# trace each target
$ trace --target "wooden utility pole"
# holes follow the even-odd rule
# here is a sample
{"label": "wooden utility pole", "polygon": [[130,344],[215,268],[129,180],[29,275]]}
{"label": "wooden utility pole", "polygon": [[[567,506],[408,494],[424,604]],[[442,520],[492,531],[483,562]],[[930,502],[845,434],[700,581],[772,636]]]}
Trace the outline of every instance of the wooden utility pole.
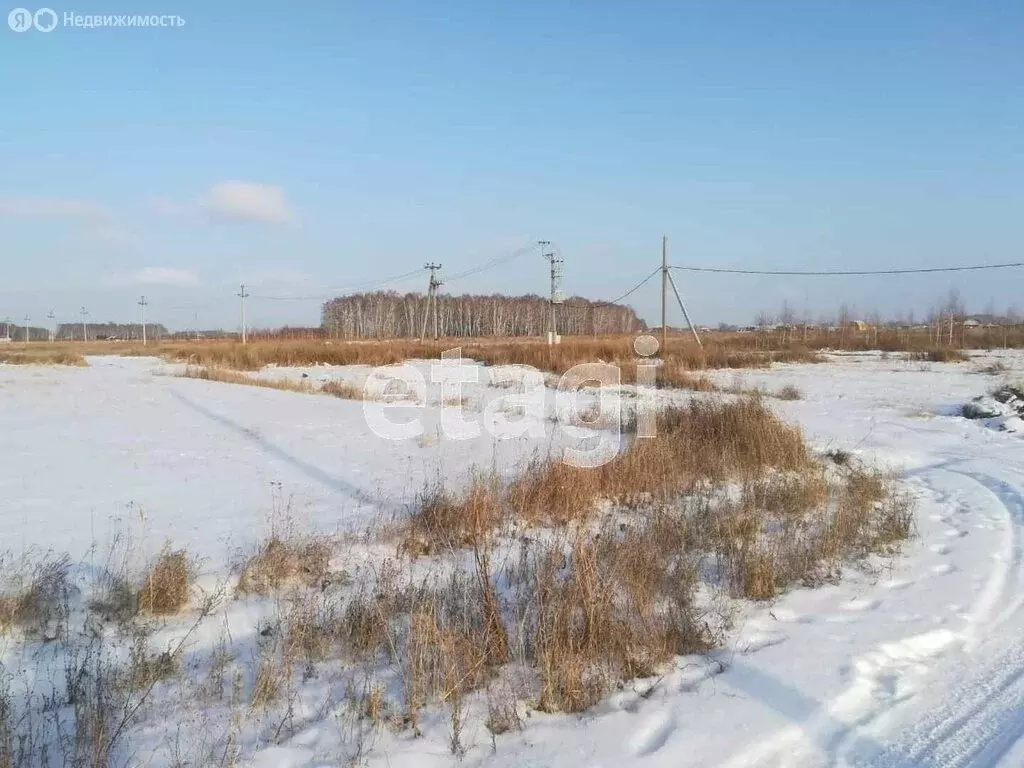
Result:
{"label": "wooden utility pole", "polygon": [[667,237],[663,235],[662,242],[662,279],[661,302],[661,353],[663,360],[667,353],[667,293],[669,276],[667,262]]}

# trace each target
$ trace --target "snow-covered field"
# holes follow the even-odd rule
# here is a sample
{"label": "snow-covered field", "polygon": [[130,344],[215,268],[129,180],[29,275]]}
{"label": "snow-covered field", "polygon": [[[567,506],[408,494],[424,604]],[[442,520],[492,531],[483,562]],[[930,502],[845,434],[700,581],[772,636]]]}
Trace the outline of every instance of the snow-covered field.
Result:
{"label": "snow-covered field", "polygon": [[[968,364],[929,364],[872,354],[835,356],[829,364],[776,366],[770,370],[711,374],[718,383],[776,390],[794,384],[804,398],[768,401],[779,414],[801,425],[814,446],[898,468],[917,503],[917,536],[873,573],[850,569],[840,584],[791,592],[769,604],[746,604],[725,646],[705,657],[684,657],[662,676],[628,685],[582,716],[530,712],[522,729],[491,738],[482,727],[466,727],[463,764],[513,768],[610,768],[614,766],[1018,766],[1024,763],[1024,448],[1021,436],[959,417],[961,406],[1005,381],[1024,379],[1024,354],[977,353]],[[554,427],[548,410],[537,421],[544,434],[496,440],[486,432],[471,440],[451,440],[441,434],[438,392],[427,391],[422,436],[406,441],[381,440],[366,423],[361,402],[174,377],[175,368],[147,359],[93,358],[88,368],[0,367],[0,550],[55,549],[87,564],[120,531],[129,530],[141,561],[169,541],[203,557],[208,583],[266,534],[269,521],[285,513],[311,532],[358,531],[401,510],[434,478],[464,484],[475,467],[509,475],[533,455],[580,436]],[[313,678],[300,693],[296,732],[274,744],[261,732],[242,730],[243,765],[307,767],[351,764],[346,731],[333,708],[327,682]],[[172,765],[173,746],[201,740],[210,724],[171,700],[159,703],[132,735],[131,765]],[[421,738],[384,729],[367,744],[358,759],[375,767],[454,765],[444,717],[424,717]],[[253,633],[252,608],[234,602],[218,626],[191,637],[195,658],[209,653],[220,636]],[[0,643],[3,662],[22,683],[39,658]],[[277,369],[261,376],[358,377],[363,371]],[[488,387],[468,391],[483,418]],[[997,360],[1007,369],[995,377],[980,371]],[[171,642],[181,628],[170,627],[156,639]]]}

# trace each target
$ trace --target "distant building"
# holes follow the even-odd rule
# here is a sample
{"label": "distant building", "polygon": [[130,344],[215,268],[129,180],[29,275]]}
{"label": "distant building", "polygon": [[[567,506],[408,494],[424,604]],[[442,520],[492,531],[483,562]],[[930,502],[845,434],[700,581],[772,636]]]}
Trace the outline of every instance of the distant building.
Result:
{"label": "distant building", "polygon": [[963,328],[976,328],[982,325],[978,320],[971,318],[963,321]]}

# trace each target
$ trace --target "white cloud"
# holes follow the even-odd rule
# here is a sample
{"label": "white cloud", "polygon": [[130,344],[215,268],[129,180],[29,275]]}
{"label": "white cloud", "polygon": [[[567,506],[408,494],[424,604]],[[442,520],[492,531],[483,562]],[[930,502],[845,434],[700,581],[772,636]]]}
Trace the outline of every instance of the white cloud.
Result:
{"label": "white cloud", "polygon": [[31,197],[9,197],[0,199],[0,216],[19,219],[68,220],[93,224],[107,222],[111,217],[106,208],[98,203],[90,201],[61,198]]}
{"label": "white cloud", "polygon": [[147,267],[128,275],[127,278],[119,281],[125,283],[132,284],[178,286],[196,285],[199,281],[197,274],[187,270],[165,267]]}
{"label": "white cloud", "polygon": [[200,205],[208,215],[215,219],[232,219],[265,222],[275,224],[287,224],[294,220],[294,216],[283,189],[279,186],[239,181],[222,181],[213,185]]}

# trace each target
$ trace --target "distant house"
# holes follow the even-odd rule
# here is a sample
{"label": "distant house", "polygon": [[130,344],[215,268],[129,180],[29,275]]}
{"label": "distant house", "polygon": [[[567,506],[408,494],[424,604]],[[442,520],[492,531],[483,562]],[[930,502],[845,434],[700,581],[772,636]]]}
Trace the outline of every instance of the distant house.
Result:
{"label": "distant house", "polygon": [[975,319],[971,318],[963,321],[963,328],[976,328],[982,326],[981,322]]}
{"label": "distant house", "polygon": [[870,327],[869,324],[864,321],[860,320],[852,320],[848,322],[848,327],[853,330],[861,332],[869,330]]}

